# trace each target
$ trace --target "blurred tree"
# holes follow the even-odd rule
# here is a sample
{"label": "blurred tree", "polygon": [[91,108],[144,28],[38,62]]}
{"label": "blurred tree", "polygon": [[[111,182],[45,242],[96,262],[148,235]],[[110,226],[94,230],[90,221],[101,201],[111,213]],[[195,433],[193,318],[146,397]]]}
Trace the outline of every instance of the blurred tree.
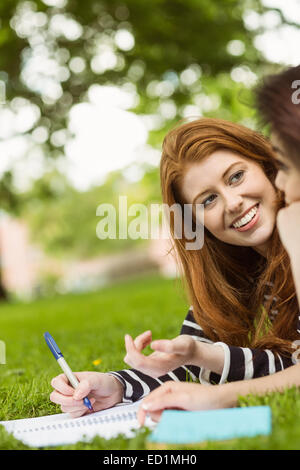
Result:
{"label": "blurred tree", "polygon": [[[18,129],[17,133],[33,137],[33,141],[41,147],[45,158],[53,158],[63,155],[63,146],[70,133],[67,127],[68,112],[73,105],[86,100],[89,87],[94,84],[134,85],[141,99],[134,110],[139,113],[160,113],[163,117],[161,129],[183,116],[185,106],[193,103],[207,113],[230,104],[236,91],[235,83],[227,77],[235,67],[244,67],[244,75],[257,70],[265,62],[253,43],[253,39],[262,28],[246,29],[245,16],[252,12],[263,14],[271,9],[262,6],[261,0],[200,0],[143,0],[86,0],[82,2],[75,0],[7,0],[0,3],[0,79],[6,83],[7,108],[15,114],[30,103],[33,118]],[[221,106],[214,104],[203,106],[206,96],[206,87],[211,88],[212,79],[215,84],[214,90],[217,99],[221,100]],[[0,187],[0,200],[6,198],[9,187],[7,177],[4,193]],[[10,196],[5,204],[15,210],[16,198]],[[287,22],[277,10],[281,22]],[[234,116],[234,110],[227,113],[230,117]],[[37,127],[40,133],[34,133]]]}
{"label": "blurred tree", "polygon": [[[119,195],[126,195],[128,208],[133,204],[141,203],[148,207],[150,203],[160,203],[160,193],[158,173],[157,168],[144,168],[145,173],[138,181],[132,182],[125,178],[123,171],[116,171],[109,174],[106,180],[101,186],[92,188],[84,192],[78,192],[66,182],[63,176],[58,174],[47,175],[51,183],[44,178],[36,182],[30,191],[22,195],[24,207],[22,216],[30,224],[32,235],[32,240],[37,243],[50,255],[63,258],[86,258],[105,253],[121,251],[132,247],[139,243],[143,243],[143,240],[121,239],[106,238],[102,240],[96,237],[96,227],[98,222],[104,218],[96,218],[96,209],[98,205],[109,202],[116,211],[116,233],[119,234],[119,219],[123,217],[127,219],[127,215],[119,211]],[[45,191],[49,190],[50,186],[51,195],[45,200]],[[129,216],[127,223],[131,220]]]}
{"label": "blurred tree", "polygon": [[[276,11],[280,24],[287,23],[280,10],[264,7],[260,0],[151,0],[84,0],[6,0],[0,3],[0,84],[5,82],[6,102],[3,106],[2,122],[13,116],[19,115],[18,126],[8,135],[24,137],[30,142],[29,151],[39,148],[45,161],[64,156],[64,146],[70,135],[68,124],[69,112],[73,105],[88,100],[88,90],[93,84],[117,86],[136,90],[140,99],[133,110],[138,113],[158,115],[161,119],[150,134],[150,145],[159,146],[163,135],[172,124],[197,109],[206,115],[244,121],[248,124],[251,111],[242,106],[240,91],[250,85],[255,73],[260,74],[266,62],[254,45],[254,37],[263,31],[262,25],[248,29],[245,18],[250,14],[261,15],[270,11]],[[57,247],[76,245],[74,230],[71,244],[71,230],[66,221],[67,213],[77,222],[78,237],[83,226],[85,210],[78,214],[70,202],[71,196],[79,203],[80,197],[64,182],[66,194],[58,196],[53,188],[57,174],[50,172],[34,186],[38,196],[30,201],[15,188],[13,165],[0,178],[0,206],[9,212],[18,213],[23,204],[27,214],[32,210],[32,218],[42,224],[42,202],[47,204],[48,223],[56,218],[61,209],[61,226],[65,226],[67,235],[54,234],[56,224],[52,223],[53,242],[47,234],[46,225],[37,225],[44,241]],[[88,193],[82,201],[83,205],[98,194],[95,190]],[[149,181],[157,188],[157,178],[150,172]],[[22,117],[22,111],[30,108],[30,119]],[[0,140],[6,138],[5,132],[0,127]],[[36,212],[33,208],[33,201],[37,201]],[[114,181],[108,180],[106,185],[113,185]]]}

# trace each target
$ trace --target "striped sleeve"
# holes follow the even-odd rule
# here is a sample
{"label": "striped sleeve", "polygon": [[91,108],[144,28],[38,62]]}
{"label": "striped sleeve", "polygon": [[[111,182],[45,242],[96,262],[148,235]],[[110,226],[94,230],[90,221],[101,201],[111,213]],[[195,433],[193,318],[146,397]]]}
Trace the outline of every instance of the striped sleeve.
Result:
{"label": "striped sleeve", "polygon": [[[224,343],[218,343],[223,345],[225,356],[225,364],[227,371],[223,372],[223,376],[227,382],[242,380],[251,379],[273,374],[294,365],[297,361],[292,353],[290,356],[280,354],[276,352],[266,349],[256,349],[232,346],[229,346]],[[272,301],[269,307],[270,309],[269,317],[272,322],[274,321],[279,311],[273,307],[276,307],[277,297],[273,295]],[[266,294],[264,296],[264,307],[270,301],[271,296]],[[297,333],[300,334],[300,314],[297,319]],[[295,348],[297,348],[299,344],[299,340],[295,342]],[[267,283],[267,285],[272,287],[273,283]]]}
{"label": "striped sleeve", "polygon": [[165,382],[170,380],[179,381],[188,381],[199,382],[204,385],[219,384],[227,382],[250,379],[269,375],[293,365],[294,363],[292,357],[283,356],[270,350],[264,350],[233,346],[228,345],[222,342],[214,342],[205,335],[202,328],[196,322],[193,316],[192,308],[190,308],[181,328],[180,334],[188,334],[196,340],[214,345],[220,345],[224,351],[224,365],[221,375],[204,368],[192,365],[188,365],[182,366],[158,378],[154,378],[135,369],[117,371],[108,373],[114,376],[123,384],[124,390],[123,402],[130,402],[136,401],[144,397]]}
{"label": "striped sleeve", "polygon": [[161,385],[165,382],[170,380],[177,381],[186,381],[191,374],[185,366],[182,366],[158,378],[154,378],[135,369],[117,371],[115,372],[109,372],[109,374],[115,376],[123,385],[124,389],[123,402],[134,402],[146,396],[153,390]]}
{"label": "striped sleeve", "polygon": [[[108,373],[118,379],[122,383],[124,390],[123,402],[131,402],[136,401],[144,397],[156,388],[165,382],[170,380],[183,382],[188,381],[198,381],[206,383],[206,380],[201,380],[201,370],[199,367],[192,365],[185,365],[187,366],[182,366],[158,378],[154,378],[135,369],[115,371]],[[181,328],[180,334],[187,334],[191,336],[196,340],[208,343],[213,343],[210,339],[206,337],[201,327],[195,322],[192,311],[192,308],[190,308]],[[220,379],[220,375],[211,373],[212,381],[218,383]]]}
{"label": "striped sleeve", "polygon": [[[190,310],[181,330],[181,334],[191,334],[195,337],[198,336],[198,340],[207,342],[216,345],[222,346],[224,351],[224,364],[222,374],[220,375],[204,368],[199,369],[199,381],[203,384],[218,384],[235,381],[256,378],[272,374],[292,366],[295,362],[292,356],[286,356],[269,350],[255,349],[233,346],[228,345],[222,342],[213,342],[206,338],[200,326],[196,324],[192,314],[192,310]],[[298,330],[300,334],[300,317],[299,315]]]}
{"label": "striped sleeve", "polygon": [[229,382],[234,381],[251,379],[273,374],[274,373],[282,370],[293,365],[292,357],[283,356],[278,353],[268,350],[255,349],[232,346],[229,346],[224,343],[215,343],[223,346],[225,353],[225,362],[223,372],[223,380]]}

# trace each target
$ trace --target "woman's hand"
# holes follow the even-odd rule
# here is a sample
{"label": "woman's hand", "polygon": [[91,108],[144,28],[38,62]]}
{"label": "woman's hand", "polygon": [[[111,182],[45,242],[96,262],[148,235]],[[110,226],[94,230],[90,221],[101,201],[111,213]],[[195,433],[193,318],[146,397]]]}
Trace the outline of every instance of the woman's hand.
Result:
{"label": "woman's hand", "polygon": [[277,215],[277,225],[280,237],[283,244],[290,257],[292,262],[297,257],[297,262],[300,262],[300,246],[299,242],[300,238],[300,201],[297,201],[280,210]]}
{"label": "woman's hand", "polygon": [[[133,340],[130,335],[125,335],[125,345],[127,354],[124,359],[125,362],[132,367],[144,373],[153,377],[158,377],[185,364],[192,364],[197,350],[197,343],[190,335],[181,335],[171,340],[157,340],[152,342],[152,336],[151,331],[146,331]],[[156,351],[148,356],[142,355],[142,350],[151,343],[151,348]]]}
{"label": "woman's hand", "polygon": [[140,424],[144,425],[146,415],[150,416],[153,421],[159,421],[161,415],[164,410],[169,409],[196,410],[214,409],[221,408],[228,405],[225,400],[225,393],[223,400],[222,395],[224,389],[223,385],[210,386],[190,383],[186,382],[177,382],[169,381],[160,386],[148,395],[143,401],[138,411],[138,419]]}
{"label": "woman's hand", "polygon": [[76,389],[71,386],[66,376],[61,374],[51,380],[51,384],[54,389],[50,396],[51,401],[61,406],[61,410],[70,414],[72,418],[81,416],[90,412],[83,403],[83,399],[88,396],[93,407],[94,411],[110,408],[111,407],[122,401],[124,389],[122,384],[113,376],[105,373],[93,372],[77,372],[75,375],[80,383]]}

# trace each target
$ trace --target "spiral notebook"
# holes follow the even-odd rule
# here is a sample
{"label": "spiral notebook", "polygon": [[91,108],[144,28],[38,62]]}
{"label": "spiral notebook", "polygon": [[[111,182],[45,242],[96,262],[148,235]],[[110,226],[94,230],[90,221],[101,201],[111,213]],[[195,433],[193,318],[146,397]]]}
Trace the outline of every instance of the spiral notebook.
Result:
{"label": "spiral notebook", "polygon": [[[120,404],[112,408],[94,413],[78,418],[72,418],[66,413],[27,419],[22,419],[7,421],[0,421],[0,425],[4,426],[8,433],[12,433],[14,437],[31,447],[43,447],[73,444],[79,441],[88,441],[97,435],[107,439],[113,438],[120,434],[122,434],[129,438],[134,436],[136,432],[140,427],[137,418],[137,411],[141,401],[130,404]],[[145,424],[150,428],[154,428],[154,424],[149,418]]]}

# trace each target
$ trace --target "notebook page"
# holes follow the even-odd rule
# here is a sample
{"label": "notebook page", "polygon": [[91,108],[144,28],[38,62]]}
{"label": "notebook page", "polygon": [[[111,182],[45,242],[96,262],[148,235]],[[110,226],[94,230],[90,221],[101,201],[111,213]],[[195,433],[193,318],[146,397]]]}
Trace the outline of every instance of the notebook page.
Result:
{"label": "notebook page", "polygon": [[[97,435],[107,439],[113,438],[120,434],[124,434],[127,437],[133,437],[136,430],[140,427],[137,418],[137,411],[141,401],[130,404],[121,404],[110,409],[97,412],[78,418],[72,418],[66,413],[41,417],[0,422],[8,432],[28,446],[37,447],[53,446],[69,444],[73,444],[79,441],[88,441]],[[147,426],[153,427],[151,420],[148,420]]]}

